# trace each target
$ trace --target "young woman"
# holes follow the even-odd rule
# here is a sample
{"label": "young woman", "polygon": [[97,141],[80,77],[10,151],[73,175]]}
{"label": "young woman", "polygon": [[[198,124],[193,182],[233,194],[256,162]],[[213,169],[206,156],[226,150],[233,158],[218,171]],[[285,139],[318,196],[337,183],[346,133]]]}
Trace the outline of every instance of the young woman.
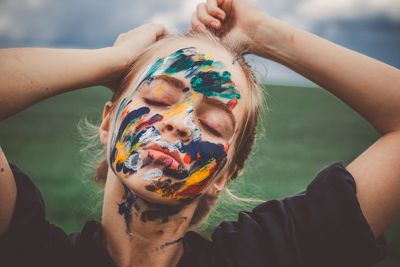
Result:
{"label": "young woman", "polygon": [[[1,95],[0,115],[5,118],[43,99],[64,92],[93,85],[104,84],[116,89],[112,99],[105,104],[102,123],[99,128],[100,140],[105,147],[104,160],[96,170],[95,179],[106,186],[102,222],[87,222],[81,232],[68,235],[61,229],[47,222],[40,193],[27,176],[14,165],[8,166],[5,156],[1,153],[0,206],[0,260],[2,266],[370,266],[384,257],[384,231],[394,220],[400,209],[400,171],[395,167],[400,158],[400,90],[400,72],[394,68],[336,45],[304,31],[294,28],[264,14],[247,1],[213,1],[199,5],[192,19],[192,28],[198,32],[215,31],[219,39],[207,33],[191,33],[184,36],[167,35],[163,26],[146,25],[120,36],[114,47],[97,50],[7,49],[1,51]],[[204,219],[221,191],[241,170],[253,143],[260,106],[261,93],[249,68],[241,56],[242,52],[252,53],[280,62],[319,84],[347,103],[368,120],[383,135],[376,143],[346,167],[339,161],[322,170],[304,192],[280,201],[270,201],[257,206],[252,212],[240,212],[238,222],[224,222],[214,231],[211,242],[190,230]]]}

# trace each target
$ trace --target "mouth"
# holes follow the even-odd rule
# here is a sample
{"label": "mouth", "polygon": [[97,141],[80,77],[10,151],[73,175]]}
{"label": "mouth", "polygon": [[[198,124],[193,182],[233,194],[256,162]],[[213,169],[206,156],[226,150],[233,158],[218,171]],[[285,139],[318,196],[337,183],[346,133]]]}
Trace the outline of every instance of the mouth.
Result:
{"label": "mouth", "polygon": [[180,171],[184,169],[184,165],[182,160],[178,151],[174,151],[172,152],[167,149],[160,146],[156,144],[151,145],[151,146],[144,148],[144,152],[145,150],[148,158],[152,161],[156,163],[160,164],[164,166],[168,169],[176,171]]}

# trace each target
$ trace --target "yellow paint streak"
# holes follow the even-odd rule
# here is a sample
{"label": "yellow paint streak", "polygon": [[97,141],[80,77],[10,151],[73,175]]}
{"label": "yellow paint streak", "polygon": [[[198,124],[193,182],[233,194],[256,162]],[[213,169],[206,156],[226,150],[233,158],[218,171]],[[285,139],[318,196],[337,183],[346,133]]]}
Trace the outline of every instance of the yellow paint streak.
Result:
{"label": "yellow paint streak", "polygon": [[201,60],[204,58],[198,55],[197,55],[192,57],[194,62],[195,60],[196,62]]}
{"label": "yellow paint streak", "polygon": [[158,86],[154,88],[154,92],[158,95],[160,95],[164,90],[164,86],[165,85],[162,84],[158,85]]}
{"label": "yellow paint streak", "polygon": [[210,60],[213,59],[212,54],[210,53],[206,53],[204,56],[204,57],[206,60]]}
{"label": "yellow paint streak", "polygon": [[205,66],[201,68],[201,71],[205,72],[214,71],[215,68],[212,66]]}
{"label": "yellow paint streak", "polygon": [[210,176],[212,167],[216,164],[216,161],[214,160],[196,172],[190,175],[190,176],[186,181],[184,185],[179,191],[183,191],[186,187],[196,184],[200,183],[204,180]]}
{"label": "yellow paint streak", "polygon": [[[164,196],[165,197],[178,200],[181,199],[185,199],[188,197],[186,196],[176,196],[176,194],[185,190],[189,187],[200,183],[206,179],[211,175],[211,171],[214,166],[215,168],[216,162],[217,161],[213,160],[211,162],[196,172],[190,175],[190,176],[185,182],[179,190],[170,195]],[[162,189],[158,189],[154,191],[161,195],[163,195],[163,191]]]}
{"label": "yellow paint streak", "polygon": [[115,146],[115,147],[117,151],[115,158],[114,165],[115,165],[114,167],[116,168],[116,164],[119,162],[123,162],[129,157],[130,153],[130,151],[125,151],[125,144],[119,141],[118,141]]}
{"label": "yellow paint streak", "polygon": [[[116,150],[116,154],[115,159],[113,163],[114,164],[114,168],[116,168],[117,163],[123,163],[131,154],[131,152],[137,150],[139,145],[141,144],[137,144],[129,149],[126,149],[126,143],[122,142],[118,140],[115,146]],[[126,127],[121,135],[121,140],[124,140],[126,136],[130,135],[134,130],[136,126],[137,125],[141,123],[144,119],[143,118],[133,124],[131,124]]]}
{"label": "yellow paint streak", "polygon": [[164,117],[164,120],[168,120],[169,118],[177,115],[178,114],[182,113],[187,110],[189,105],[188,105],[187,101],[180,103],[179,105],[165,113],[163,117]]}
{"label": "yellow paint streak", "polygon": [[177,196],[179,193],[184,191],[191,186],[198,184],[199,184],[205,180],[211,175],[211,171],[216,164],[216,163],[215,159],[208,164],[196,172],[190,175],[190,176],[185,182],[183,186],[177,191],[173,194],[172,198],[179,200],[180,199],[184,199],[189,198],[186,196]]}
{"label": "yellow paint streak", "polygon": [[137,151],[140,147],[142,144],[142,143],[137,142],[131,149],[131,151]]}

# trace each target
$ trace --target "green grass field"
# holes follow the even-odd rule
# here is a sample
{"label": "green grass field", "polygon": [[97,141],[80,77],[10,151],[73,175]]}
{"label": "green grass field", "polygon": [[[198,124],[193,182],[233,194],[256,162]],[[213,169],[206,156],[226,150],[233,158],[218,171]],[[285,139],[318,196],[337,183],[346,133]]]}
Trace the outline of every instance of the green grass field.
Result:
{"label": "green grass field", "polygon": [[[232,185],[232,190],[241,196],[268,199],[279,198],[302,191],[315,176],[319,170],[331,163],[340,160],[347,164],[376,140],[378,136],[374,129],[359,116],[338,100],[321,89],[313,88],[283,87],[270,86],[267,89],[268,114],[264,116],[263,126],[266,130],[264,135],[259,137],[245,171]],[[48,217],[51,222],[59,225],[67,231],[79,231],[88,219],[100,219],[102,196],[101,191],[90,180],[87,170],[82,163],[84,157],[80,151],[82,140],[77,131],[76,125],[80,119],[86,116],[92,120],[98,120],[103,103],[112,95],[103,88],[92,88],[66,94],[45,101],[19,114],[0,123],[0,143],[9,161],[17,165],[32,177],[43,193],[47,206]],[[387,232],[388,258],[376,267],[391,267],[400,266],[400,224],[398,223]],[[243,208],[238,205],[228,208],[226,203],[217,209],[216,213],[210,218],[208,231],[224,219],[235,219],[236,213]]]}

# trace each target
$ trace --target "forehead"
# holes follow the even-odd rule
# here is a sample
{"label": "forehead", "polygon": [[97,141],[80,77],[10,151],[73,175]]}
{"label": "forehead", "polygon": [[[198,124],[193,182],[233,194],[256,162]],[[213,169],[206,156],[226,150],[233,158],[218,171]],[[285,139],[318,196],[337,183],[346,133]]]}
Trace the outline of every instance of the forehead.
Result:
{"label": "forehead", "polygon": [[239,98],[238,104],[233,111],[235,117],[238,124],[240,123],[247,96],[247,87],[246,78],[238,62],[235,62],[234,57],[223,48],[211,43],[199,40],[183,39],[178,41],[168,42],[162,45],[160,49],[154,49],[150,58],[137,70],[136,75],[130,82],[127,92],[128,95],[138,87],[143,80],[153,77],[166,74],[182,80],[187,86],[200,93],[202,93],[210,97],[214,97],[226,103],[233,98]]}

